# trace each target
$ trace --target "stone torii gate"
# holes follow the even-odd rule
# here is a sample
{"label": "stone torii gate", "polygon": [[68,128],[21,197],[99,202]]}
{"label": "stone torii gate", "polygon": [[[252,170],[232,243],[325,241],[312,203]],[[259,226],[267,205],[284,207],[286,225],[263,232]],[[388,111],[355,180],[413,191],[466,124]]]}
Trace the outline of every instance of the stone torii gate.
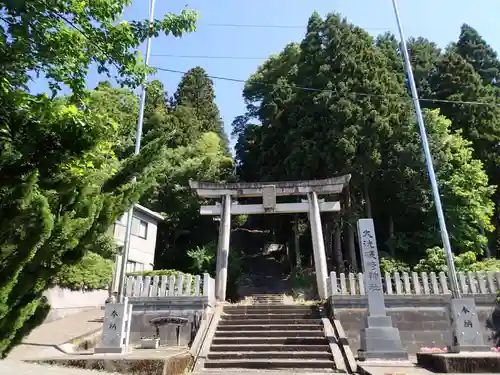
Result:
{"label": "stone torii gate", "polygon": [[[341,194],[350,181],[350,174],[339,177],[320,180],[250,183],[217,183],[190,181],[190,186],[200,198],[222,200],[214,205],[201,206],[200,211],[201,215],[220,216],[219,238],[216,265],[215,291],[218,301],[225,301],[226,296],[227,276],[231,226],[231,215],[265,214],[280,213],[308,213],[310,223],[317,285],[320,298],[327,298],[326,280],[327,276],[327,266],[320,212],[339,212],[341,208],[340,201],[319,201],[318,196]],[[297,203],[276,203],[276,196],[306,196],[307,200]],[[245,197],[262,197],[262,204],[238,204],[237,199]]]}

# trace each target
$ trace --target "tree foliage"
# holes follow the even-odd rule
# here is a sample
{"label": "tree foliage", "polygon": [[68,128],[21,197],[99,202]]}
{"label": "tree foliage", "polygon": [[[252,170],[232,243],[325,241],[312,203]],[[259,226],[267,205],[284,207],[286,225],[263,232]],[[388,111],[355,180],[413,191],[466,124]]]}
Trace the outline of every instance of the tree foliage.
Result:
{"label": "tree foliage", "polygon": [[[352,177],[351,182],[352,215],[340,218],[352,226],[357,217],[374,217],[380,250],[405,262],[414,263],[425,257],[425,250],[441,244],[435,210],[410,97],[398,42],[391,33],[374,37],[333,13],[322,18],[315,12],[310,18],[305,36],[301,42],[287,45],[279,55],[270,57],[248,80],[243,93],[248,110],[233,121],[233,135],[237,137],[236,152],[239,176],[246,181],[316,179],[349,173]],[[498,182],[500,118],[497,88],[491,84],[496,73],[496,54],[470,26],[464,25],[459,42],[442,52],[434,43],[422,38],[410,39],[409,47],[418,87],[425,109],[425,120],[449,230],[454,251],[482,254],[487,242],[486,234],[491,233],[495,186]],[[477,59],[490,61],[478,65]]]}
{"label": "tree foliage", "polygon": [[178,86],[177,90],[174,94],[172,101],[173,106],[182,106],[192,108],[194,117],[198,120],[199,126],[199,133],[210,132],[214,132],[221,138],[224,149],[228,152],[228,141],[224,129],[219,110],[215,101],[215,95],[213,87],[213,83],[203,68],[196,67],[187,71]]}
{"label": "tree foliage", "polygon": [[81,93],[85,86],[86,75],[91,64],[96,64],[100,73],[112,74],[121,83],[136,85],[142,82],[148,70],[138,59],[135,51],[149,36],[157,36],[162,33],[179,37],[185,32],[194,31],[197,15],[193,11],[183,10],[180,15],[166,14],[163,19],[156,19],[151,25],[148,20],[126,22],[117,22],[125,7],[131,4],[131,0],[107,0],[95,2],[79,2],[59,0],[3,0],[0,4],[2,10],[0,18],[3,24],[0,33],[0,52],[2,56],[2,71],[8,72],[9,84],[16,86],[25,85],[29,78],[27,72],[45,76],[54,94],[63,84],[69,86],[74,94]]}
{"label": "tree foliage", "polygon": [[[91,64],[96,64],[100,72],[110,73],[112,66],[120,82],[133,85],[142,82],[147,70],[133,50],[149,36],[156,36],[160,32],[180,36],[183,32],[194,30],[195,14],[187,10],[178,16],[170,14],[150,25],[148,21],[115,23],[129,0],[109,0],[96,2],[34,1],[1,1],[0,31],[0,196],[0,356],[4,356],[32,329],[43,321],[49,308],[42,293],[75,264],[83,265],[97,255],[110,256],[114,250],[106,231],[110,225],[154,184],[155,178],[164,168],[167,140],[161,136],[146,145],[138,156],[125,157],[130,127],[117,108],[108,107],[95,111],[90,109],[108,87],[102,85],[90,95],[84,88],[86,74]],[[27,93],[26,85],[33,74],[47,79],[54,96],[64,84],[72,90],[72,96],[67,98],[50,98],[46,95],[33,96]],[[134,106],[133,100],[129,103],[120,102],[121,106]]]}

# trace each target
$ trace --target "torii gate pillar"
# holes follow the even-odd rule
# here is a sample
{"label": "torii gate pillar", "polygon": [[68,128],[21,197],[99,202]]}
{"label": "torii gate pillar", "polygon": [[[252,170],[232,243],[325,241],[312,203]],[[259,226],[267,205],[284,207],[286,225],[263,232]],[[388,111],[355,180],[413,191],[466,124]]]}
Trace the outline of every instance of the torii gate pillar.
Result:
{"label": "torii gate pillar", "polygon": [[324,242],[318,198],[316,192],[311,192],[307,195],[309,206],[309,218],[311,230],[312,243],[316,277],[319,297],[323,299],[327,298],[327,285],[326,280],[328,276],[327,266]]}
{"label": "torii gate pillar", "polygon": [[222,210],[219,229],[219,237],[216,264],[215,293],[216,299],[220,301],[225,301],[226,297],[229,250],[230,243],[231,221],[231,195],[224,195],[222,198]]}

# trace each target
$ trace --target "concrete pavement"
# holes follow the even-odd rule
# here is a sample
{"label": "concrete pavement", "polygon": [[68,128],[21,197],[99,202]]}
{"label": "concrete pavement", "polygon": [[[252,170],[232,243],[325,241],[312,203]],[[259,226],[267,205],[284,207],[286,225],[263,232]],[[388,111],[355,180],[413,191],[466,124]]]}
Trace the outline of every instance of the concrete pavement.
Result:
{"label": "concrete pavement", "polygon": [[[22,344],[16,347],[8,356],[8,360],[17,360],[32,359],[49,356],[54,356],[62,354],[57,346],[90,335],[98,331],[102,328],[102,319],[105,312],[99,308],[68,316],[62,319],[43,324],[32,331],[28,336],[23,339]],[[1,375],[5,374],[0,371]]]}
{"label": "concrete pavement", "polygon": [[32,364],[14,360],[7,359],[5,360],[0,360],[0,374],[5,375],[95,375],[110,374],[98,371],[73,368],[68,368],[44,365]]}

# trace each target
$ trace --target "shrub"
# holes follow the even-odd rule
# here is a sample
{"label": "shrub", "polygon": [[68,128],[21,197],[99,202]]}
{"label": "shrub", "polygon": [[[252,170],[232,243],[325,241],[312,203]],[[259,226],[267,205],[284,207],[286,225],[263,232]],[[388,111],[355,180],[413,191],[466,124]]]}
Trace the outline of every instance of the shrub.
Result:
{"label": "shrub", "polygon": [[[202,273],[207,272],[213,275],[216,269],[216,263],[217,245],[215,242],[211,242],[203,246],[198,246],[194,249],[188,251],[188,255],[192,260],[191,270],[197,273]],[[229,252],[228,267],[228,276],[226,294],[227,300],[238,300],[238,281],[242,274],[243,260],[243,252],[238,248],[231,248]]]}
{"label": "shrub", "polygon": [[486,327],[491,330],[491,338],[494,343],[495,347],[500,347],[500,290],[497,291],[495,304],[493,310],[486,323]]}
{"label": "shrub", "polygon": [[381,272],[383,273],[387,272],[393,274],[391,273],[398,272],[410,272],[410,266],[407,264],[401,261],[390,258],[381,258],[380,260],[380,264]]}
{"label": "shrub", "polygon": [[74,290],[85,289],[95,290],[96,289],[106,289],[111,281],[113,273],[113,261],[104,258],[97,254],[89,251],[79,262],[73,265],[63,266],[55,280],[55,284],[61,287]]}
{"label": "shrub", "polygon": [[[481,261],[477,261],[477,257],[475,253],[471,251],[456,255],[453,256],[456,270],[459,272],[478,271],[500,271],[500,260],[492,258]],[[418,264],[414,267],[414,271],[419,272],[446,272],[448,269],[444,250],[438,247],[434,247],[426,250],[426,258],[420,260]]]}
{"label": "shrub", "polygon": [[213,241],[203,246],[197,246],[196,248],[192,249],[187,252],[188,257],[192,260],[193,264],[192,263],[191,269],[196,273],[202,273],[206,272],[213,273],[215,270],[215,262],[217,250],[217,245]]}

